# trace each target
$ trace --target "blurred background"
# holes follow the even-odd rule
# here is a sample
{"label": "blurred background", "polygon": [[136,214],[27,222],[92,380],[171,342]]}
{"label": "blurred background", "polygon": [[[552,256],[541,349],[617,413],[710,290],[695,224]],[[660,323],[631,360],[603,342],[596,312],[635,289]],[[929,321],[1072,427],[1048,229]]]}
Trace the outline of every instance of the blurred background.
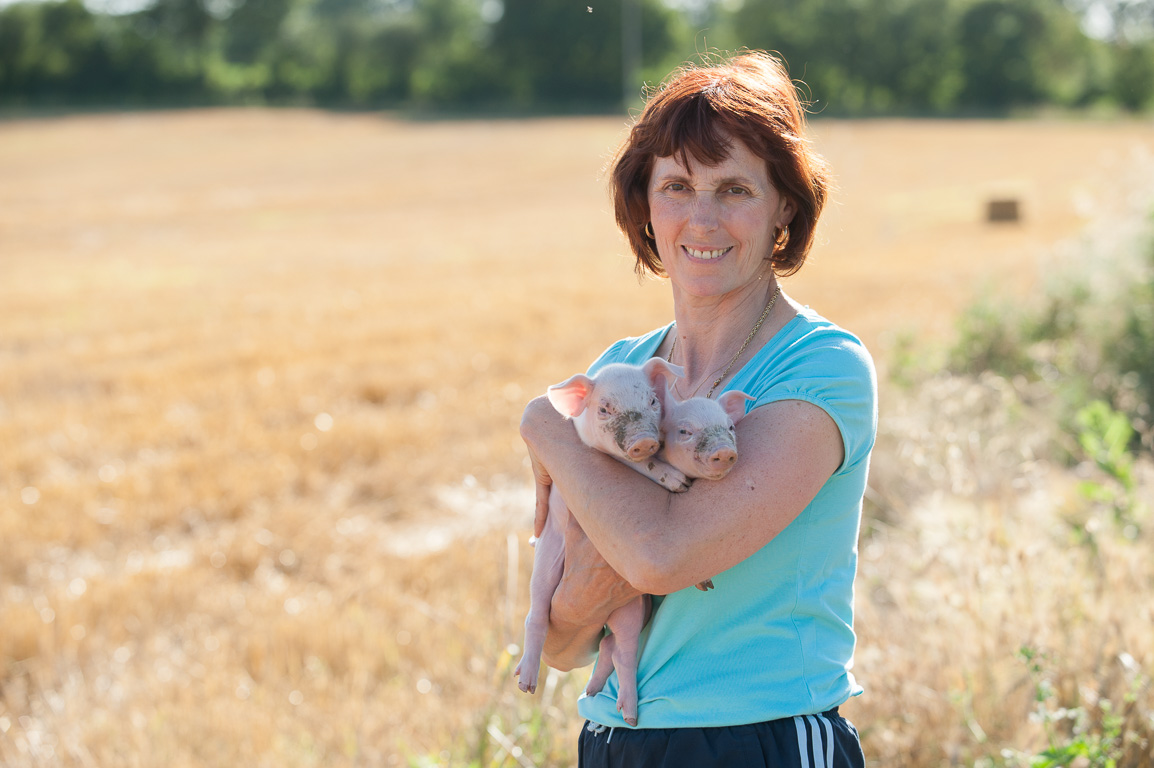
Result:
{"label": "blurred background", "polygon": [[816,111],[831,116],[1002,114],[1021,107],[1099,108],[1140,112],[1154,98],[1154,5],[1148,0],[612,0],[581,2],[522,0],[107,0],[5,3],[0,13],[0,107],[119,107],[277,104],[359,109],[404,108],[456,113],[613,111],[637,104],[641,82],[657,82],[680,62],[709,49],[761,48],[780,52],[810,88]]}
{"label": "blurred background", "polygon": [[837,182],[809,262],[785,290],[862,337],[880,368],[881,418],[859,546],[857,675],[867,692],[842,710],[860,728],[870,766],[1154,766],[1154,116],[1154,0],[536,0],[80,0],[0,3],[0,764],[7,766],[573,766],[585,670],[546,673],[537,695],[520,694],[512,677],[528,601],[532,492],[518,423],[525,401],[588,365],[609,343],[670,321],[670,298],[662,281],[636,278],[607,195],[606,170],[645,93],[682,62],[740,46],[780,51],[811,107],[811,137]]}

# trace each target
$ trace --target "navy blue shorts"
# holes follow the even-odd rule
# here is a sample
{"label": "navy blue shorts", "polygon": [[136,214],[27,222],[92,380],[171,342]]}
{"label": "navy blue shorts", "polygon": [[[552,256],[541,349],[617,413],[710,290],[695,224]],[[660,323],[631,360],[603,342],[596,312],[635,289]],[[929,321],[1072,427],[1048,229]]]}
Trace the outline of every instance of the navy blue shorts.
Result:
{"label": "navy blue shorts", "polygon": [[819,715],[801,716],[746,725],[706,728],[658,729],[609,728],[587,723],[579,738],[579,768],[706,768],[710,766],[738,766],[748,768],[864,768],[865,762],[857,729],[833,709]]}

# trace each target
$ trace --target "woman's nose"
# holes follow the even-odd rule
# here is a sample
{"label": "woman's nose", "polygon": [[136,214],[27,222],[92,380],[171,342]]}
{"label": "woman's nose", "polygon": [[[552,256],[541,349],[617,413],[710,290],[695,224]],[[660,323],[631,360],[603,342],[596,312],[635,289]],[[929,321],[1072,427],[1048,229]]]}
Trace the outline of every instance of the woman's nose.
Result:
{"label": "woman's nose", "polygon": [[694,196],[693,205],[690,216],[690,225],[702,230],[710,230],[717,227],[719,213],[718,204],[713,194],[699,193]]}

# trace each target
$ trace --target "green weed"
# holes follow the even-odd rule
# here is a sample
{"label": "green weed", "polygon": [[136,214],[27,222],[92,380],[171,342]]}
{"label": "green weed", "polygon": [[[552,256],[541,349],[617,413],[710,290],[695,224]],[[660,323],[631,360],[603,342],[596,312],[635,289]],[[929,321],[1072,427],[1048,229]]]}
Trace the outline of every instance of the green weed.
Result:
{"label": "green weed", "polygon": [[1077,765],[1087,768],[1116,768],[1123,752],[1122,743],[1123,718],[1116,714],[1110,700],[1099,699],[1091,709],[1079,706],[1062,706],[1046,665],[1047,655],[1033,646],[1022,646],[1018,652],[1019,658],[1025,663],[1034,691],[1032,719],[1042,725],[1046,740],[1046,748],[1034,753],[1023,753],[1007,750],[1003,755],[1008,766],[1027,766],[1031,768],[1049,768]]}

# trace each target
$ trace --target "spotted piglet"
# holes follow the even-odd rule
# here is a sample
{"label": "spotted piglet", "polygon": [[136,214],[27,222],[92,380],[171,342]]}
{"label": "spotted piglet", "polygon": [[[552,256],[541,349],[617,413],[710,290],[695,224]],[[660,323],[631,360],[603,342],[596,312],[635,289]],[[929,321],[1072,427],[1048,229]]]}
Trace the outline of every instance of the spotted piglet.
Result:
{"label": "spotted piglet", "polygon": [[[549,400],[561,414],[571,419],[582,442],[618,459],[672,491],[683,491],[689,486],[685,475],[653,456],[660,449],[661,399],[657,393],[665,391],[665,377],[681,377],[682,369],[656,357],[641,365],[608,364],[594,376],[578,375],[547,390]],[[530,608],[525,623],[524,653],[515,670],[521,691],[535,692],[549,617],[550,604],[564,571],[564,536],[570,513],[555,484],[550,491],[548,514],[542,534],[535,544],[534,566],[530,582]],[[644,598],[639,596],[610,614],[607,624],[621,639],[615,650],[620,669],[632,668],[635,676],[622,684],[633,692],[618,704],[628,722],[636,723],[636,684],[635,680],[637,641],[646,616]]]}

